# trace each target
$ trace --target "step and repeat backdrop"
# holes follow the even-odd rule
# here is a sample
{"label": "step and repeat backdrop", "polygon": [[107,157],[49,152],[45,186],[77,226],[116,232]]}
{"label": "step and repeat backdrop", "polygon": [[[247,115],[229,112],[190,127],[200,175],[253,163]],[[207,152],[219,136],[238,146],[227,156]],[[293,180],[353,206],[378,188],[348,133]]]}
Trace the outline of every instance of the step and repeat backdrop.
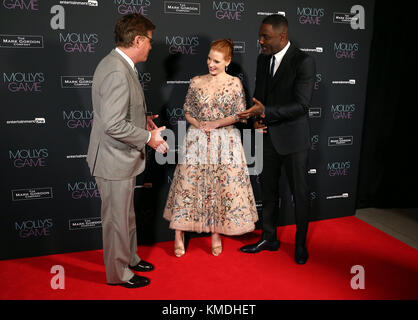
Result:
{"label": "step and repeat backdrop", "polygon": [[[240,78],[246,90],[248,105],[254,91],[256,60],[259,53],[258,32],[261,21],[266,15],[277,13],[285,15],[289,22],[289,40],[315,58],[317,69],[313,100],[309,111],[312,141],[309,173],[311,186],[312,221],[316,220],[354,215],[356,189],[372,28],[374,1],[358,0],[323,1],[265,0],[197,0],[179,1],[149,0],[78,0],[73,1],[45,0],[1,0],[0,5],[0,46],[1,148],[0,159],[1,171],[0,259],[6,259],[101,248],[100,194],[86,164],[86,155],[93,118],[91,95],[92,76],[99,61],[114,48],[113,28],[119,16],[130,13],[142,13],[156,24],[153,47],[147,63],[137,65],[149,111],[160,116],[156,122],[176,132],[184,126],[183,102],[192,76],[207,73],[206,59],[210,42],[226,36],[234,41],[234,56],[228,72]],[[158,164],[154,152],[148,152],[147,172],[138,176],[135,197],[139,243],[151,243],[173,239],[173,235],[162,215],[175,164]],[[279,225],[294,224],[292,196],[283,175],[281,192]],[[250,157],[251,179],[260,214],[262,208],[258,171]],[[177,158],[177,148],[172,148],[168,156]],[[255,153],[257,144],[253,139],[250,143]],[[239,129],[250,129],[241,123]]]}

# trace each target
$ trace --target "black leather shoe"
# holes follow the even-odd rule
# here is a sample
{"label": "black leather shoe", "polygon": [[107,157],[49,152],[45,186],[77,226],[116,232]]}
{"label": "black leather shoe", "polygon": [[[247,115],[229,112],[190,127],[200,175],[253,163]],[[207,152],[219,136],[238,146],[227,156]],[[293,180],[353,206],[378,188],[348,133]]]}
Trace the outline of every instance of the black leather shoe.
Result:
{"label": "black leather shoe", "polygon": [[143,272],[152,271],[154,268],[154,266],[150,263],[146,261],[142,260],[136,265],[134,266],[129,266],[129,268],[135,271]]}
{"label": "black leather shoe", "polygon": [[295,248],[295,259],[296,263],[300,264],[304,264],[307,262],[308,258],[309,257],[308,252],[305,246],[298,246],[298,244]]}
{"label": "black leather shoe", "polygon": [[270,241],[265,240],[261,240],[257,242],[257,243],[241,247],[240,250],[241,251],[245,253],[257,253],[264,250],[272,251],[276,251],[278,250],[280,246],[280,242],[278,240]]}
{"label": "black leather shoe", "polygon": [[150,280],[148,278],[136,275],[134,275],[131,279],[124,283],[112,284],[108,284],[114,286],[116,286],[117,285],[132,289],[133,288],[137,288],[146,286],[150,284]]}

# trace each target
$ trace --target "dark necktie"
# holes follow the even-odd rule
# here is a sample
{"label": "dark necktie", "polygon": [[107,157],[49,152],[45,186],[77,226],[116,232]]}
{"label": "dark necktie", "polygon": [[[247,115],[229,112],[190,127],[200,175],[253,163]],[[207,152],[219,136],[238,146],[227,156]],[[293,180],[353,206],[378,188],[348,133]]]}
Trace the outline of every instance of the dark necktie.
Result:
{"label": "dark necktie", "polygon": [[270,78],[273,78],[274,74],[275,60],[275,56],[272,56],[272,61],[270,69]]}

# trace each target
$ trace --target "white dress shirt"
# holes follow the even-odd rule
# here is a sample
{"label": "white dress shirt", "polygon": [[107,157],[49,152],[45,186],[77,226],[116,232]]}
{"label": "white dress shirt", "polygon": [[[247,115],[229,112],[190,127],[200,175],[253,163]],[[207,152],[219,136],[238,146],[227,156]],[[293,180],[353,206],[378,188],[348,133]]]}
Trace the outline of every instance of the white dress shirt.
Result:
{"label": "white dress shirt", "polygon": [[[136,73],[137,75],[138,73],[138,72],[133,61],[121,50],[119,48],[115,48],[115,51],[121,55],[129,64]],[[151,132],[149,132],[148,138],[146,143],[148,143],[150,141],[151,137]]]}
{"label": "white dress shirt", "polygon": [[[290,41],[288,41],[287,45],[280,51],[274,55],[275,59],[275,62],[273,75],[275,74],[283,58],[287,51],[290,46]],[[270,68],[271,70],[271,66],[273,59],[273,55],[270,61]]]}

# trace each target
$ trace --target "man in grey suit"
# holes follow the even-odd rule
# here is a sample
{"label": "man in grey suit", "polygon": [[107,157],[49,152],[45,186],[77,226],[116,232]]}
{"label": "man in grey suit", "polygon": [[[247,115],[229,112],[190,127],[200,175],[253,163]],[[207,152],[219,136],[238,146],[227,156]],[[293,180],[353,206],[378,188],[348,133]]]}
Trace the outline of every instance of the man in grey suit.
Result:
{"label": "man in grey suit", "polygon": [[120,17],[115,26],[115,38],[116,48],[100,61],[93,76],[92,95],[94,117],[87,157],[87,161],[92,175],[95,177],[102,201],[101,211],[103,238],[103,251],[107,283],[111,285],[119,285],[129,288],[136,288],[148,285],[150,281],[148,278],[136,275],[132,271],[150,271],[154,268],[152,264],[140,259],[137,253],[137,241],[135,217],[133,202],[134,190],[137,175],[144,171],[146,144],[160,152],[165,153],[168,147],[159,133],[166,127],[158,128],[153,122],[154,116],[146,116],[146,106],[143,91],[139,81],[135,64],[146,61],[151,47],[152,33],[156,26],[148,19],[140,14],[130,14]]}

